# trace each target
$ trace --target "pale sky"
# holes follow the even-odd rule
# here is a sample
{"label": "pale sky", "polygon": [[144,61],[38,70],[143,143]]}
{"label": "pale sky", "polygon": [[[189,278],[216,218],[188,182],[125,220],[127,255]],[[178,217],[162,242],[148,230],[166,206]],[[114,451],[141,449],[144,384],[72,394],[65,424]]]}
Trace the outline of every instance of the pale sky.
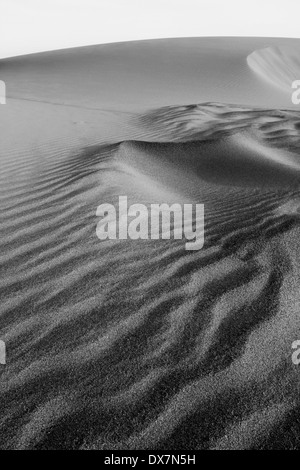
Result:
{"label": "pale sky", "polygon": [[95,44],[154,38],[209,36],[253,36],[276,37],[300,37],[300,0],[0,0],[0,16],[1,20],[0,37],[0,58],[36,52]]}

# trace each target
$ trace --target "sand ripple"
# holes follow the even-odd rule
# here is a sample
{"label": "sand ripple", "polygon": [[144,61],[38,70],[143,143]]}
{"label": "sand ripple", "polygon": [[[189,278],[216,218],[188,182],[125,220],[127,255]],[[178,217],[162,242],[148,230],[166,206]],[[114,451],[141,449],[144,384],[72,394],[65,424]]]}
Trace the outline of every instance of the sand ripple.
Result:
{"label": "sand ripple", "polygon": [[[2,168],[0,193],[1,235],[0,325],[2,338],[7,342],[8,366],[1,370],[0,448],[23,448],[178,449],[299,447],[299,373],[291,361],[291,343],[298,338],[300,329],[299,295],[299,116],[293,112],[253,109],[207,103],[200,105],[164,108],[137,115],[133,119],[109,117],[110,143],[102,140],[96,116],[80,111],[81,121],[93,122],[86,131],[70,125],[68,116],[61,115],[56,139],[49,137],[42,143],[31,145],[38,131],[32,123],[30,143],[15,143],[14,151],[7,145],[1,153]],[[205,246],[198,252],[186,252],[182,240],[99,241],[95,235],[97,206],[102,202],[116,203],[119,194],[128,194],[129,201],[149,204],[160,199],[206,203]],[[35,104],[35,114],[40,120],[54,117],[50,108]],[[87,148],[83,133],[89,131]],[[23,127],[31,125],[24,117]]]}

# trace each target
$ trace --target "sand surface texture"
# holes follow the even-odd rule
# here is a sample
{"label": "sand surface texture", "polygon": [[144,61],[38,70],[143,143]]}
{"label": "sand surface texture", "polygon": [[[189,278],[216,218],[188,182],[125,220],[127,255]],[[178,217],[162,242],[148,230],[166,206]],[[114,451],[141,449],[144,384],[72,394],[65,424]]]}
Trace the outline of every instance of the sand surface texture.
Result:
{"label": "sand surface texture", "polygon": [[[83,48],[0,60],[0,77],[7,85],[7,105],[0,105],[0,338],[7,344],[7,365],[0,367],[0,447],[4,449],[203,449],[300,448],[299,400],[300,368],[292,363],[292,343],[300,338],[300,108],[291,103],[291,82],[300,78],[300,40],[209,38],[147,41]],[[185,250],[185,240],[99,240],[96,235],[98,205],[104,203],[118,204],[118,195],[127,195],[129,203],[200,203],[205,205],[205,242],[202,250],[191,252]]]}

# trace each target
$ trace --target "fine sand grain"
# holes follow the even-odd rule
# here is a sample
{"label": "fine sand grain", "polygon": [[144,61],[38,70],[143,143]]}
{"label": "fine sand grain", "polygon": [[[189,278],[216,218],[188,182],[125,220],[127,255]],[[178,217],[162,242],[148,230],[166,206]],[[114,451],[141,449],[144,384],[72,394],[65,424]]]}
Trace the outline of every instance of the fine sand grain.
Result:
{"label": "fine sand grain", "polygon": [[[0,337],[7,345],[7,366],[0,366],[0,448],[5,449],[160,449],[167,450],[300,448],[299,401],[300,369],[291,362],[292,343],[300,338],[300,249],[300,112],[291,102],[287,86],[299,64],[300,40],[208,38],[152,41],[85,48],[0,60],[0,77],[7,82],[8,97],[6,106],[0,106],[0,271]],[[205,203],[205,243],[202,251],[186,252],[184,240],[99,240],[96,235],[96,207],[103,202],[117,204],[119,195],[127,195],[129,203]],[[294,64],[291,73],[283,74],[287,63]]]}

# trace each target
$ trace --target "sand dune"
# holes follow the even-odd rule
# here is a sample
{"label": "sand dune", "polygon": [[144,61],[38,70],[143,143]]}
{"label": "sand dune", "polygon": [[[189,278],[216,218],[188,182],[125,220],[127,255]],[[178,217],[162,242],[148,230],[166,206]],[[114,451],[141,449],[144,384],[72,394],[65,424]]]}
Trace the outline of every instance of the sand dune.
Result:
{"label": "sand dune", "polygon": [[[279,54],[269,60],[269,77],[274,71],[275,77],[288,66],[297,64],[295,56],[300,48],[298,39],[222,38],[187,38],[185,39],[164,39],[93,46],[37,54],[1,60],[0,65],[1,79],[7,83],[7,97],[74,107],[93,109],[124,111],[142,111],[148,108],[153,109],[171,105],[213,102],[272,108],[292,108],[291,97],[272,86],[251,70],[247,62],[255,50],[254,58],[261,56],[260,50],[269,47],[271,51],[289,51],[286,58]],[[284,72],[288,79],[291,72]],[[282,63],[277,64],[279,56]]]}
{"label": "sand dune", "polygon": [[294,81],[299,80],[300,74],[300,53],[299,49],[285,46],[274,46],[252,52],[247,58],[247,63],[251,69],[265,80],[286,92],[291,94],[292,84]]}
{"label": "sand dune", "polygon": [[[7,366],[0,368],[0,448],[7,449],[145,449],[162,450],[299,448],[299,370],[291,361],[291,343],[299,338],[300,208],[300,111],[277,106],[286,100],[285,93],[273,89],[260,106],[248,106],[253,96],[269,88],[246,65],[250,51],[262,49],[266,40],[210,40],[156,41],[77,50],[0,61],[0,68],[11,82],[9,104],[1,108],[0,237],[0,339],[7,341]],[[103,202],[117,204],[119,195],[127,195],[130,203],[192,202],[205,204],[205,243],[203,249],[192,253],[185,250],[185,240],[99,240],[96,235],[96,207]],[[204,87],[187,89],[187,66],[192,63],[191,77],[199,70],[196,57],[211,68],[224,67],[232,46],[236,44],[231,56],[233,65],[253,88],[242,102],[242,91],[228,85],[222,102],[217,81],[205,91]],[[173,54],[159,79],[150,76],[146,84],[131,71],[136,53],[149,51],[150,68],[165,57],[166,47]],[[111,75],[122,68],[118,60],[129,67],[110,84]],[[183,84],[168,81],[176,69]],[[82,77],[88,74],[89,87],[82,84]],[[100,59],[107,65],[105,71],[98,67]],[[68,78],[74,76],[73,89]],[[174,55],[179,45],[178,62]],[[196,99],[201,92],[206,99]],[[116,86],[124,80],[124,88]]]}
{"label": "sand dune", "polygon": [[202,185],[199,180],[211,183],[233,187],[276,188],[288,188],[299,185],[300,179],[300,162],[297,156],[288,151],[284,152],[270,149],[247,135],[235,135],[235,136],[219,139],[215,142],[190,142],[182,144],[176,144],[136,142],[122,143],[120,149],[122,160],[134,167],[135,171],[140,170],[140,175],[145,175],[149,178],[173,191],[181,189],[181,191],[190,194],[191,199],[201,198],[198,192]]}

